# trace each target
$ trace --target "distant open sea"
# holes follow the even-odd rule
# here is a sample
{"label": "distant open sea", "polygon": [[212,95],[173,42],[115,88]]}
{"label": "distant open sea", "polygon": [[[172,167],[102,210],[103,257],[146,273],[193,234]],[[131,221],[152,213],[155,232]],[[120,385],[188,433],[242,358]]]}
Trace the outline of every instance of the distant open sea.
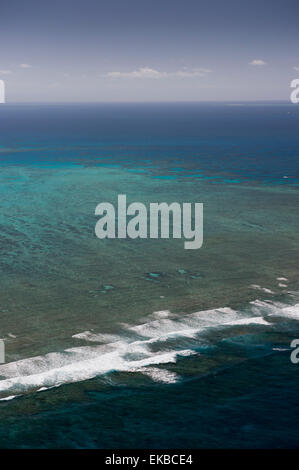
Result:
{"label": "distant open sea", "polygon": [[[283,103],[256,103],[90,104],[0,104],[0,337],[5,341],[6,363],[0,365],[0,448],[299,448],[298,409],[299,365],[291,362],[291,341],[299,336],[299,106]],[[118,194],[126,194],[128,202],[200,202],[204,204],[204,243],[200,250],[184,250],[181,239],[97,239],[94,230],[97,219],[94,214],[96,205],[105,201],[116,204]]]}

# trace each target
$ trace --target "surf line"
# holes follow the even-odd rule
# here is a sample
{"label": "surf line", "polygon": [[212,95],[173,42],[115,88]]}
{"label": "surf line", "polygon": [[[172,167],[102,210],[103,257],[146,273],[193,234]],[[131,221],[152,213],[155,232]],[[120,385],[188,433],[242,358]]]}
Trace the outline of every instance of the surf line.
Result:
{"label": "surf line", "polygon": [[95,211],[95,215],[100,217],[95,226],[95,233],[97,238],[102,239],[128,238],[135,239],[139,238],[143,239],[147,238],[156,239],[160,238],[165,239],[173,238],[178,239],[184,238],[184,249],[200,249],[203,243],[203,203],[183,203],[173,202],[169,204],[165,202],[157,203],[159,202],[150,203],[148,209],[143,203],[137,202],[133,202],[127,206],[127,200],[126,195],[118,195],[117,209],[111,202],[103,202],[97,205]]}

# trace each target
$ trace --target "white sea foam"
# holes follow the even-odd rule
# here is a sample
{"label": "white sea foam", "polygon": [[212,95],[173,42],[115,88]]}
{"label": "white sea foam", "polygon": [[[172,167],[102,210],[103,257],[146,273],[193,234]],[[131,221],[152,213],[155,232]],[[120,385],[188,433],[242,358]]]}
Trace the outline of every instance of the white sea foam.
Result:
{"label": "white sea foam", "polygon": [[144,319],[140,325],[124,325],[119,335],[112,335],[88,330],[75,334],[73,338],[87,342],[85,345],[66,349],[62,352],[52,352],[45,355],[28,358],[6,364],[0,365],[0,392],[5,400],[32,391],[41,391],[68,383],[83,381],[115,371],[138,373],[151,377],[153,381],[159,381],[165,383],[173,383],[179,379],[179,375],[167,370],[167,364],[174,363],[181,357],[197,354],[192,348],[199,343],[201,334],[216,329],[222,329],[235,326],[255,324],[270,327],[272,316],[283,316],[299,320],[299,304],[291,306],[276,302],[255,300],[251,303],[251,307],[246,313],[228,308],[219,308],[182,315],[173,314],[169,311],[155,312]]}
{"label": "white sea foam", "polygon": [[[39,390],[68,383],[76,382],[90,379],[102,374],[112,371],[135,371],[140,368],[153,365],[172,363],[176,362],[176,359],[180,352],[176,351],[153,354],[143,359],[129,361],[124,359],[121,353],[117,350],[105,353],[89,359],[84,359],[80,361],[73,361],[68,364],[61,366],[61,359],[62,353],[50,354],[57,357],[52,364],[52,368],[36,372],[36,367],[41,358],[37,357],[28,360],[28,368],[30,361],[32,368],[31,374],[29,367],[27,371],[29,375],[18,375],[14,377],[0,381],[0,392],[11,393],[11,392],[24,393],[30,390]],[[194,352],[186,350],[185,352],[192,354]],[[6,364],[8,370],[10,364]]]}
{"label": "white sea foam", "polygon": [[164,311],[159,311],[153,312],[153,315],[152,313],[151,317],[159,319],[160,318],[167,318],[172,315],[170,311],[168,310],[162,310]]}
{"label": "white sea foam", "polygon": [[180,379],[179,375],[173,372],[163,369],[151,367],[146,367],[148,368],[142,368],[138,369],[138,372],[140,372],[144,375],[149,376],[152,380],[156,382],[169,384],[178,382]]}
{"label": "white sea foam", "polygon": [[264,325],[268,325],[272,324],[270,323],[263,318],[261,317],[250,317],[252,318],[247,318],[236,320],[235,322],[231,322],[230,324],[239,325],[260,324]]}
{"label": "white sea foam", "polygon": [[78,339],[86,340],[88,341],[102,343],[108,343],[117,341],[121,338],[120,337],[116,335],[103,334],[97,333],[93,333],[90,331],[84,331],[84,332],[73,335],[72,336],[73,338]]}
{"label": "white sea foam", "polygon": [[17,397],[15,396],[17,395],[12,395],[7,397],[1,398],[0,397],[0,401],[9,401]]}
{"label": "white sea foam", "polygon": [[253,311],[262,314],[270,316],[286,317],[299,320],[299,304],[292,305],[292,306],[284,304],[280,302],[264,301],[256,300],[250,303],[253,305]]}
{"label": "white sea foam", "polygon": [[250,287],[254,289],[256,289],[264,292],[266,293],[273,294],[275,293],[271,290],[267,288],[263,287],[259,286],[261,285],[252,284]]}
{"label": "white sea foam", "polygon": [[[293,306],[287,306],[283,308],[281,314],[283,315],[281,316],[286,316],[290,318],[297,319],[299,320],[299,304],[297,304]],[[279,315],[278,311],[277,313],[276,311],[276,315]]]}
{"label": "white sea foam", "polygon": [[229,308],[220,308],[216,309],[196,312],[185,316],[172,319],[162,319],[149,321],[133,327],[126,325],[127,329],[132,331],[143,337],[149,338],[147,341],[149,344],[166,341],[172,338],[178,337],[191,338],[196,338],[200,333],[213,328],[219,328],[232,325],[256,323],[267,325],[271,324],[261,317],[253,317],[249,316],[245,317],[241,313]]}

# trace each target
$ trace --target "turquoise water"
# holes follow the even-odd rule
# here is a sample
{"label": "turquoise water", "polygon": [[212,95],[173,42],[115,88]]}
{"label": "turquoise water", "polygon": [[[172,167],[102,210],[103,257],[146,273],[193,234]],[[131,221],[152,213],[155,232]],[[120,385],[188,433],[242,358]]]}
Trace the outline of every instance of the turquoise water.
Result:
{"label": "turquoise water", "polygon": [[[8,447],[298,447],[296,397],[299,384],[297,366],[290,361],[290,342],[299,335],[298,287],[299,111],[295,105],[266,103],[262,105],[160,105],[5,105],[0,108],[0,223],[1,243],[0,336],[5,341],[6,363],[0,366],[0,447]],[[118,194],[126,194],[129,202],[204,202],[204,243],[200,250],[183,250],[183,240],[98,240],[94,234],[96,204],[105,201],[116,203]]]}

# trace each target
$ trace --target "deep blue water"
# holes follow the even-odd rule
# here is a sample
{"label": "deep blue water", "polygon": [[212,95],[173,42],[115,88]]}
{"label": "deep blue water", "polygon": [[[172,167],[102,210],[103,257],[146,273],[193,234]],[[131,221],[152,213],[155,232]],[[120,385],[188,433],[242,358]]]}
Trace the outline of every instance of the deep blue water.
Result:
{"label": "deep blue water", "polygon": [[[14,164],[53,164],[78,163],[92,165],[102,163],[131,165],[148,169],[154,167],[157,173],[177,176],[183,174],[189,177],[214,176],[224,179],[269,182],[280,184],[298,184],[299,107],[288,103],[224,104],[158,104],[44,105],[7,105],[0,108],[1,144],[0,162]],[[10,149],[12,153],[6,153],[4,149]]]}

